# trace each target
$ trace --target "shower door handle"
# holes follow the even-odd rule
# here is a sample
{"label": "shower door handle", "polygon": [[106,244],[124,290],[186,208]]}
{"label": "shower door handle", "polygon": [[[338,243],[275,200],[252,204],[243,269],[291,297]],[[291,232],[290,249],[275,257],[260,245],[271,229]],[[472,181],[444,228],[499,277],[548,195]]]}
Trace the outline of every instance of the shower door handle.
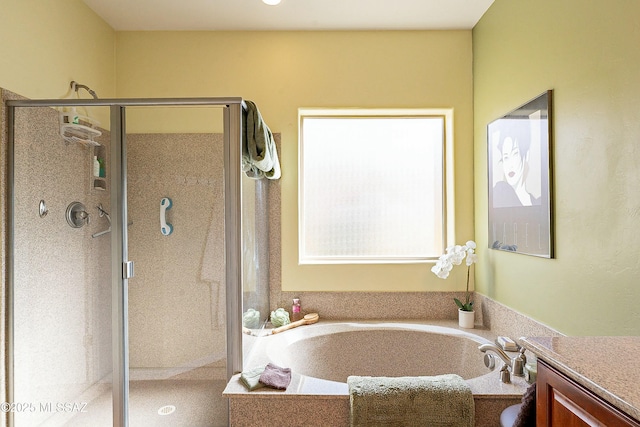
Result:
{"label": "shower door handle", "polygon": [[129,279],[133,277],[134,277],[134,262],[132,261],[125,261],[127,262],[123,262],[123,279]]}

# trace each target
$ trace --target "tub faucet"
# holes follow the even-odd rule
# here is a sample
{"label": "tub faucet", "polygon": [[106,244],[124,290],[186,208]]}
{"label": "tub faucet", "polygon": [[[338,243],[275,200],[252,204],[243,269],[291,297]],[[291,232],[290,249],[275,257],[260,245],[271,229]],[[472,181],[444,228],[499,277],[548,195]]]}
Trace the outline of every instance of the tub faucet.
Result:
{"label": "tub faucet", "polygon": [[[488,351],[492,351],[498,355],[502,359],[505,364],[505,366],[514,376],[524,376],[524,366],[526,363],[525,348],[521,348],[518,355],[513,358],[509,357],[504,350],[494,344],[487,343],[479,346],[479,350],[485,353]],[[504,374],[504,367],[501,373],[501,378],[503,382],[508,382],[509,376]]]}

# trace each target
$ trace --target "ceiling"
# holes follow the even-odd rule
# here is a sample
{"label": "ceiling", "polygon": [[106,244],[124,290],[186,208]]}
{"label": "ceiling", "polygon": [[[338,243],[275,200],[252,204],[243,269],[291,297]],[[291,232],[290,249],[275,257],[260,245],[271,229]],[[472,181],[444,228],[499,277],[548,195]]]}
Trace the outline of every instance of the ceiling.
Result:
{"label": "ceiling", "polygon": [[116,31],[248,31],[271,30],[390,30],[471,29],[495,0],[283,0],[278,6],[267,6],[260,0],[82,0]]}

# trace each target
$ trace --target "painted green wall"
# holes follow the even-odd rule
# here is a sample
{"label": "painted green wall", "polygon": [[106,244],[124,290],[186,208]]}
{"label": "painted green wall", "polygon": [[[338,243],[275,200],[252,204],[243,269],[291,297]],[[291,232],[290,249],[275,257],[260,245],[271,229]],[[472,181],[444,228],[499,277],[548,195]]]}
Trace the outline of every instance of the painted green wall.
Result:
{"label": "painted green wall", "polygon": [[[297,262],[297,169],[298,107],[395,107],[450,108],[454,109],[456,235],[461,243],[473,237],[473,199],[472,54],[471,31],[267,32],[119,32],[117,36],[117,85],[119,97],[240,96],[256,102],[270,128],[282,135],[281,159],[283,175],[280,181],[282,198],[282,289],[288,291],[415,291],[464,290],[466,272],[462,268],[447,280],[439,279],[429,271],[431,264],[377,265],[300,266]],[[415,164],[406,167],[422,167],[417,158]]]}
{"label": "painted green wall", "polygon": [[[497,0],[473,30],[474,79],[475,219],[476,238],[481,249],[475,280],[478,290],[506,305],[570,335],[640,335],[640,283],[640,142],[640,50],[637,45],[640,38],[640,2],[633,0],[590,1],[578,0]],[[556,258],[550,260],[485,249],[488,245],[486,124],[548,89],[554,89],[554,181]]]}
{"label": "painted green wall", "polygon": [[[60,0],[52,1],[30,0],[0,0],[0,83],[1,87],[28,98],[39,99],[51,98],[56,99],[71,96],[70,82],[74,80],[91,88],[102,98],[115,97],[115,31],[80,0]],[[80,94],[82,98],[91,98],[83,89]],[[108,123],[108,116],[98,118],[104,123]]]}

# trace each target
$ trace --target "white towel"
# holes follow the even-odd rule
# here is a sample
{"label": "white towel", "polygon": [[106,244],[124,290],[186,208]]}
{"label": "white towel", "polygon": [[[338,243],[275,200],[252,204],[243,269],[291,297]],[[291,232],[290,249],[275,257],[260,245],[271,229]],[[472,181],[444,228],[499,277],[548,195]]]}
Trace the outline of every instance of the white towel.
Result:
{"label": "white towel", "polygon": [[349,387],[351,410],[351,427],[380,426],[392,427],[409,426],[452,427],[474,427],[475,415],[473,396],[469,386],[459,375],[447,374],[436,376],[398,377],[381,377],[349,376],[347,382]]}

